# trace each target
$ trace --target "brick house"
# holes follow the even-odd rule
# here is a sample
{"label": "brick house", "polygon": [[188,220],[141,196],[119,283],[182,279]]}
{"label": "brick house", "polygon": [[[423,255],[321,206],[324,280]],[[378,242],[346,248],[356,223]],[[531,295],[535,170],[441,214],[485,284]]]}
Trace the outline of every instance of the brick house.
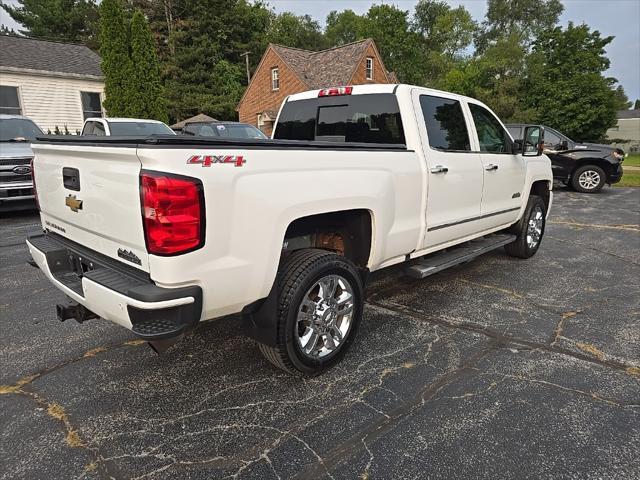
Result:
{"label": "brick house", "polygon": [[281,103],[289,95],[309,90],[335,86],[374,83],[398,83],[395,74],[386,70],[381,57],[372,38],[316,52],[270,44],[266,50],[254,74],[237,107],[240,121],[254,125],[261,129],[265,134],[270,135]]}

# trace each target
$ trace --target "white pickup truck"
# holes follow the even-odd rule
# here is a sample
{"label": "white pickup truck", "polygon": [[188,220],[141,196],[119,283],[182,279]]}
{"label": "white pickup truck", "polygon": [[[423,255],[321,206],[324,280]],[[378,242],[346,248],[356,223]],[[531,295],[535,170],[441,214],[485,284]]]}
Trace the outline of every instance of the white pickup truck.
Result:
{"label": "white pickup truck", "polygon": [[527,127],[523,142],[514,142],[498,118],[482,103],[458,95],[405,85],[366,85],[310,91],[288,97],[280,109],[273,140],[231,140],[185,136],[121,137],[46,137],[33,145],[35,182],[44,232],[26,240],[34,261],[54,285],[70,297],[72,304],[56,306],[60,320],[103,317],[123,326],[161,351],[200,322],[236,313],[267,358],[275,365],[292,373],[317,374],[340,359],[356,334],[363,312],[365,281],[369,272],[407,261],[407,274],[421,278],[500,246],[510,255],[527,259],[539,249],[552,199],[552,175],[549,158],[541,154],[543,129],[536,126]]}

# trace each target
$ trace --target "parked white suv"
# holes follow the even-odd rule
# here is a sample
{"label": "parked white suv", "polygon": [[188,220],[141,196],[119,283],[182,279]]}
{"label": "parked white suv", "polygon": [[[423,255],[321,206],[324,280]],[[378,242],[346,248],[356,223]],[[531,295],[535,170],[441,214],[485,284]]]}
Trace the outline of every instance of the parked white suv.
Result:
{"label": "parked white suv", "polygon": [[171,128],[161,121],[146,119],[120,118],[112,118],[97,117],[85,119],[81,135],[110,136],[134,136],[159,135],[166,134],[170,135],[175,133]]}
{"label": "parked white suv", "polygon": [[[123,326],[161,350],[202,321],[239,313],[248,334],[259,342],[260,349],[273,364],[292,373],[315,374],[335,363],[345,352],[361,322],[367,273],[406,261],[408,274],[421,278],[503,245],[509,255],[527,258],[537,253],[552,200],[552,175],[550,163],[537,142],[533,149],[513,141],[502,123],[485,105],[471,98],[407,85],[364,85],[311,91],[289,96],[281,107],[272,140],[206,138],[187,136],[160,136],[97,141],[86,137],[52,137],[35,145],[35,176],[44,232],[26,240],[32,257],[50,281],[72,299],[72,305],[57,305],[59,319],[103,317]],[[544,136],[539,126],[529,126],[523,136],[525,143]]]}

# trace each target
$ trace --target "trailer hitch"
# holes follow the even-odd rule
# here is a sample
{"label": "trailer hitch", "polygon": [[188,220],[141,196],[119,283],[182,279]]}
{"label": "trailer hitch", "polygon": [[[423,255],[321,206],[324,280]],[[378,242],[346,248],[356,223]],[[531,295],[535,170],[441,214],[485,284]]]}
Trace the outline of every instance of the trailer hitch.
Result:
{"label": "trailer hitch", "polygon": [[62,323],[68,319],[75,319],[78,323],[82,323],[87,320],[99,318],[99,316],[82,305],[74,301],[71,305],[56,304],[56,309],[57,317]]}

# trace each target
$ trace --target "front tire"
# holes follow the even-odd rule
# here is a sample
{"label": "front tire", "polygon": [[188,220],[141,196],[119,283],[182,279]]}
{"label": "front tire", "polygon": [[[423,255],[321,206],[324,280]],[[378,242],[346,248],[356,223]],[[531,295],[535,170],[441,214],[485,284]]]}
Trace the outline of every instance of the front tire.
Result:
{"label": "front tire", "polygon": [[326,251],[315,249],[307,249],[294,252],[282,260],[277,276],[278,298],[278,322],[277,342],[275,346],[258,344],[261,352],[273,365],[290,373],[312,376],[321,373],[340,360],[353,340],[362,317],[364,297],[362,282],[355,266],[348,259]]}
{"label": "front tire", "polygon": [[595,165],[584,165],[576,169],[571,178],[571,184],[574,190],[583,193],[596,193],[602,189],[606,181],[606,174],[603,169]]}
{"label": "front tire", "polygon": [[512,243],[505,246],[506,253],[512,256],[525,259],[532,257],[537,251],[543,238],[546,221],[546,207],[544,202],[541,197],[534,195],[530,195],[523,217],[510,231],[517,235],[516,240]]}

